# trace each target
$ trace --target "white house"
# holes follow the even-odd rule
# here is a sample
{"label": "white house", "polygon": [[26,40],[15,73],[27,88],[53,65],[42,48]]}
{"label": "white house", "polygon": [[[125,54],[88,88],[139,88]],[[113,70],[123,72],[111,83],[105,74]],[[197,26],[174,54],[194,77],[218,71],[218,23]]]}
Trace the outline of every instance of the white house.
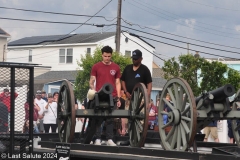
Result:
{"label": "white house", "polygon": [[[31,63],[40,64],[44,66],[52,66],[51,71],[66,71],[80,69],[77,63],[80,59],[81,55],[85,55],[87,53],[91,53],[95,50],[98,45],[110,45],[114,50],[115,46],[115,32],[104,32],[102,33],[92,33],[72,34],[66,35],[44,36],[36,36],[23,38],[9,43],[8,47],[7,60],[9,62],[27,63]],[[149,67],[149,68],[152,73],[152,67],[153,55],[144,49],[145,48],[153,53],[156,49],[150,44],[138,37],[132,36],[127,33],[121,34],[120,52],[125,55],[131,56],[131,51],[138,49],[142,50],[143,56],[143,64]],[[137,44],[131,41],[132,39],[139,44]],[[128,38],[124,37],[127,36]]]}
{"label": "white house", "polygon": [[12,37],[6,32],[2,29],[0,27],[0,61],[4,62],[6,58],[6,54],[7,44],[8,38]]}

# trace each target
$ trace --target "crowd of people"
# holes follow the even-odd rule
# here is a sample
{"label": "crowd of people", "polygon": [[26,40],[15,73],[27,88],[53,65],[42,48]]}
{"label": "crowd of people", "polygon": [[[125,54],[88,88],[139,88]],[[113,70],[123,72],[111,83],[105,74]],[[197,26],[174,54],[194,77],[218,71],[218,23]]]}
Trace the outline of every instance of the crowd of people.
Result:
{"label": "crowd of people", "polygon": [[[33,98],[33,108],[34,106],[33,113],[33,125],[34,127],[33,132],[36,133],[49,133],[50,127],[52,133],[56,133],[57,126],[56,122],[57,116],[57,102],[59,93],[57,92],[45,94],[47,93],[43,90],[37,90],[37,91],[34,97]],[[23,133],[28,133],[29,129],[29,106],[30,108],[29,101],[30,97],[28,93],[27,95],[27,100],[24,106],[25,108],[25,122],[23,128]]]}

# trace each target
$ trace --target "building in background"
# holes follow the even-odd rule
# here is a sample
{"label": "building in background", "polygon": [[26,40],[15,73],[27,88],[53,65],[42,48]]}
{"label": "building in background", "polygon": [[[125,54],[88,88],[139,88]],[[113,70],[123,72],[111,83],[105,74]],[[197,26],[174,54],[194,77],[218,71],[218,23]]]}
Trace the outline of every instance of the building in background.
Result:
{"label": "building in background", "polygon": [[9,34],[2,29],[0,27],[0,62],[5,62],[6,58],[6,54],[8,43],[8,39],[12,38],[11,37]]}

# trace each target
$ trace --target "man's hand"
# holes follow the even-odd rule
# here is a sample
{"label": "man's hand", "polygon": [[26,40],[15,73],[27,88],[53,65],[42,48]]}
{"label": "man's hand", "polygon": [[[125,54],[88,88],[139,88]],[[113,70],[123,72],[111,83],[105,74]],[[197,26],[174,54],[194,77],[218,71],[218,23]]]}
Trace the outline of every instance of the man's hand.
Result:
{"label": "man's hand", "polygon": [[131,98],[131,94],[128,92],[126,92],[126,96],[129,100]]}

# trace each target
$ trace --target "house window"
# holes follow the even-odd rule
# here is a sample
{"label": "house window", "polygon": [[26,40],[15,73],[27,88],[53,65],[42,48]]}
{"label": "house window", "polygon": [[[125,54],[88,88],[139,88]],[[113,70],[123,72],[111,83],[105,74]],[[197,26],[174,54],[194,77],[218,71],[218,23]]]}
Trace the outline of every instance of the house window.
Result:
{"label": "house window", "polygon": [[65,49],[60,49],[59,54],[59,63],[65,63]]}
{"label": "house window", "polygon": [[29,50],[29,62],[32,62],[32,50]]}
{"label": "house window", "polygon": [[91,53],[91,48],[87,48],[87,53]]}
{"label": "house window", "polygon": [[66,63],[72,63],[73,61],[73,49],[67,49]]}
{"label": "house window", "polygon": [[131,51],[125,50],[125,56],[127,57],[131,57]]}
{"label": "house window", "polygon": [[59,63],[72,63],[73,61],[73,49],[71,48],[67,48],[69,49],[60,49],[59,52]]}

